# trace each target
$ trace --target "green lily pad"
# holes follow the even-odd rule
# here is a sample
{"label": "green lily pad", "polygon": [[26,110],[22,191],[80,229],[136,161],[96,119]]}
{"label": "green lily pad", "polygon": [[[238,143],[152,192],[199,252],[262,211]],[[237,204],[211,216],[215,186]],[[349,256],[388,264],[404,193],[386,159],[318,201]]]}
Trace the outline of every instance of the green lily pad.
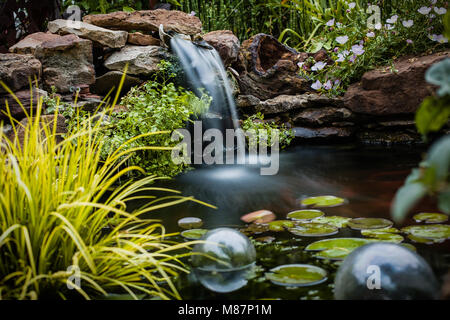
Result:
{"label": "green lily pad", "polygon": [[297,236],[312,237],[329,236],[338,233],[339,229],[336,227],[328,224],[314,223],[302,223],[288,229],[288,231]]}
{"label": "green lily pad", "polygon": [[190,229],[196,229],[202,227],[203,223],[202,219],[194,217],[187,217],[179,220],[178,221],[178,226],[183,229],[189,230]]}
{"label": "green lily pad", "polygon": [[[399,231],[398,230],[394,228],[388,228],[384,229],[379,229],[373,230],[369,229],[365,230],[361,230],[361,234],[364,236],[386,242],[400,243],[404,240],[403,236],[395,233]],[[389,232],[389,230],[393,230],[395,232]]]}
{"label": "green lily pad", "polygon": [[416,247],[411,244],[407,243],[401,243],[400,245],[405,247],[413,251],[417,251]]}
{"label": "green lily pad", "polygon": [[290,264],[288,265],[279,266],[270,270],[270,272],[265,274],[265,277],[273,283],[280,286],[297,287],[313,286],[324,282],[328,279],[327,276],[327,272],[323,269],[316,266],[303,264]]}
{"label": "green lily pad", "polygon": [[407,238],[414,242],[417,243],[431,245],[436,243],[440,243],[446,240],[442,239],[443,240],[435,239],[428,239],[421,237],[415,236],[410,234],[406,236],[409,237]]}
{"label": "green lily pad", "polygon": [[262,234],[260,233],[268,232],[269,230],[269,226],[266,224],[256,224],[254,223],[247,226],[248,227],[238,230],[242,233],[248,236]]}
{"label": "green lily pad", "polygon": [[389,220],[381,218],[355,218],[357,219],[352,219],[348,224],[349,227],[355,230],[373,229],[377,229],[390,228],[393,224],[393,222]]}
{"label": "green lily pad", "polygon": [[431,225],[422,225],[410,226],[402,228],[402,232],[404,232],[412,236],[417,239],[420,238],[441,242],[445,240],[450,238],[450,225],[433,224]]}
{"label": "green lily pad", "polygon": [[315,210],[311,209],[312,210],[299,210],[293,211],[287,214],[287,218],[294,220],[301,221],[309,221],[316,218],[324,216],[324,212],[323,212],[319,210]]}
{"label": "green lily pad", "polygon": [[416,222],[435,223],[442,223],[447,221],[448,220],[448,216],[444,214],[438,213],[420,213],[415,215],[414,214],[413,218]]}
{"label": "green lily pad", "polygon": [[206,229],[189,229],[191,230],[186,230],[180,233],[185,238],[189,240],[197,240],[201,238],[203,238],[201,237],[209,231]]}
{"label": "green lily pad", "polygon": [[319,223],[323,223],[332,225],[338,228],[342,228],[346,227],[351,218],[344,217],[338,216],[323,216],[314,219],[310,222]]}
{"label": "green lily pad", "polygon": [[317,241],[309,245],[304,249],[307,251],[320,251],[315,257],[323,259],[338,260],[342,260],[355,249],[363,245],[377,241],[372,239],[356,238],[336,238],[332,239],[328,239]]}
{"label": "green lily pad", "polygon": [[291,221],[287,220],[278,220],[268,223],[269,229],[270,231],[279,232],[283,231],[286,229],[291,228],[295,226],[295,223]]}
{"label": "green lily pad", "polygon": [[333,207],[345,204],[346,200],[345,199],[333,196],[319,196],[317,197],[310,197],[302,200],[301,203],[304,206],[312,206],[316,208],[323,207]]}

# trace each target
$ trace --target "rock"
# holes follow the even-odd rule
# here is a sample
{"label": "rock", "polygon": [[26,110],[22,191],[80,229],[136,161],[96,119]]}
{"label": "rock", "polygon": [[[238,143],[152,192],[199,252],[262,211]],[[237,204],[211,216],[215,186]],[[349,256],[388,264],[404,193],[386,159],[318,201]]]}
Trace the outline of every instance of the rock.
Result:
{"label": "rock", "polygon": [[[0,78],[10,90],[14,92],[30,85],[30,81],[39,80],[41,73],[41,62],[31,55],[27,54],[24,55],[20,54],[11,54],[0,54]],[[5,93],[6,91],[0,84],[0,93]]]}
{"label": "rock", "polygon": [[46,88],[55,87],[57,91],[62,93],[69,92],[71,87],[76,87],[80,85],[89,85],[95,82],[95,73],[93,64],[92,47],[92,42],[86,39],[82,39],[75,35],[69,34],[41,43],[36,49],[36,57],[42,62],[44,83]]}
{"label": "rock", "polygon": [[72,24],[69,24],[67,20],[58,19],[48,23],[48,30],[52,33],[61,35],[72,34],[79,36],[81,38],[88,39],[94,42],[110,48],[120,48],[124,47],[127,41],[128,37],[128,33],[125,31],[116,31],[110,30],[103,28],[90,24],[82,22],[79,22],[79,28],[75,28]]}
{"label": "rock", "polygon": [[[116,90],[118,87],[123,75],[123,73],[119,71],[111,71],[97,78],[95,83],[91,87],[91,91],[97,94],[104,95],[108,94],[110,90],[114,87]],[[128,92],[131,88],[131,87],[139,85],[144,81],[139,78],[135,77],[126,74],[122,87],[122,93]],[[114,95],[115,93],[115,89],[112,93]]]}
{"label": "rock", "polygon": [[[57,137],[57,143],[59,143],[63,140],[62,135],[67,133],[67,127],[65,119],[62,115],[57,115],[56,124],[56,130],[54,127],[55,121],[55,115],[42,115],[40,118],[40,125],[42,129],[41,136],[43,141],[45,138],[44,125],[48,128],[49,132],[53,132],[54,128]],[[19,125],[16,125],[17,135],[14,135],[14,131],[10,132],[7,138],[11,141],[17,143],[22,146],[25,138],[26,130],[25,128],[28,124],[29,118],[25,118],[21,120]]]}
{"label": "rock", "polygon": [[387,130],[382,131],[368,130],[364,130],[357,133],[357,139],[361,142],[365,144],[382,145],[391,145],[408,144],[412,144],[423,143],[420,134],[418,134],[416,130],[412,129],[410,130]]}
{"label": "rock", "polygon": [[424,76],[427,69],[433,64],[442,60],[450,55],[450,51],[445,51],[431,55],[413,58],[401,58],[394,63],[395,68],[399,72],[391,72],[385,68],[371,71],[364,74],[360,83],[351,85],[345,95],[344,99],[346,107],[356,113],[374,115],[385,115],[414,114],[424,98],[430,95],[434,92],[433,86],[426,83]]}
{"label": "rock", "polygon": [[160,40],[150,35],[143,34],[139,32],[135,32],[133,33],[129,33],[127,42],[130,44],[142,46],[159,46],[160,44]]}
{"label": "rock", "polygon": [[319,95],[314,93],[298,95],[281,95],[274,98],[263,101],[256,106],[256,110],[265,114],[274,114],[288,112],[299,109],[311,108],[320,107],[338,107],[342,106],[342,101],[338,98],[329,98],[323,95]]}
{"label": "rock", "polygon": [[292,121],[297,125],[303,125],[322,126],[326,124],[330,124],[337,121],[344,121],[352,118],[352,112],[345,108],[323,107],[325,108],[315,108],[303,110],[296,114],[292,117]]}
{"label": "rock", "polygon": [[239,83],[242,95],[253,95],[261,100],[265,100],[273,98],[279,95],[291,95],[298,94],[310,91],[310,85],[307,80],[298,75],[299,68],[298,63],[303,61],[307,58],[307,54],[299,53],[293,49],[282,44],[273,37],[265,34],[259,34],[243,42],[239,57],[240,72]]}
{"label": "rock", "polygon": [[168,53],[166,49],[158,46],[137,46],[127,45],[119,51],[114,53],[105,60],[104,66],[110,70],[123,71],[127,63],[128,65],[128,74],[137,75],[148,75],[152,74],[158,70],[157,65],[163,59],[168,57]]}
{"label": "rock", "polygon": [[34,54],[37,47],[44,42],[56,39],[60,36],[50,33],[38,32],[36,33],[30,34],[13,46],[9,48],[9,52],[24,54]]}
{"label": "rock", "polygon": [[260,104],[261,101],[257,98],[251,95],[241,95],[237,97],[236,102],[236,106],[239,108],[245,108],[254,107]]}
{"label": "rock", "polygon": [[203,37],[203,39],[217,50],[225,66],[229,66],[233,64],[237,61],[239,54],[240,46],[240,42],[238,38],[234,35],[232,31],[226,30],[218,30],[207,33]]}
{"label": "rock", "polygon": [[179,33],[190,35],[194,35],[200,33],[202,28],[202,24],[199,18],[180,11],[170,11],[162,9],[155,10],[145,10],[130,12],[125,12],[121,11],[104,14],[88,15],[83,17],[83,21],[97,26],[119,30],[125,30],[129,31],[133,30],[152,31],[158,31],[160,23],[164,26],[164,32],[172,31]]}
{"label": "rock", "polygon": [[354,134],[354,129],[349,127],[327,127],[317,128],[297,127],[293,128],[295,140],[309,140],[326,139],[330,140],[331,139],[336,139],[349,138]]}
{"label": "rock", "polygon": [[11,115],[14,119],[18,120],[22,119],[25,115],[24,108],[28,114],[31,110],[31,106],[33,103],[33,108],[36,108],[38,100],[42,97],[47,97],[47,92],[41,89],[33,88],[33,96],[31,101],[31,95],[29,89],[19,91],[14,93],[23,106],[23,108],[20,106],[14,97],[7,93],[0,96],[0,119],[6,119],[9,117],[3,112],[6,112],[6,100],[8,105]]}

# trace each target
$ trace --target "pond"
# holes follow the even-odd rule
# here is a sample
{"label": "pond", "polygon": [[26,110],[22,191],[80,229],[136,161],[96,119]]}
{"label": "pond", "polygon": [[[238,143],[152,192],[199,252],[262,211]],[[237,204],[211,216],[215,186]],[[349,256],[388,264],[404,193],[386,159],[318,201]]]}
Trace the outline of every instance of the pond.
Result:
{"label": "pond", "polygon": [[[226,226],[239,230],[247,226],[240,218],[250,212],[261,210],[269,210],[275,213],[277,220],[285,220],[288,213],[302,208],[300,201],[307,197],[326,195],[333,195],[348,200],[344,205],[319,209],[329,216],[380,218],[390,219],[390,203],[396,191],[403,183],[412,168],[416,167],[426,149],[415,146],[393,147],[344,145],[340,146],[297,146],[280,153],[280,169],[277,176],[260,176],[259,168],[248,166],[229,166],[223,165],[199,167],[161,185],[179,190],[186,196],[191,196],[216,206],[216,210],[197,204],[187,203],[152,213],[149,217],[156,219],[161,219],[168,232],[179,232],[183,231],[178,225],[178,220],[187,217],[196,217],[202,219],[204,224],[201,228],[210,229]],[[226,294],[215,293],[202,287],[195,279],[194,275],[185,276],[177,281],[184,299],[280,299],[333,299],[333,279],[340,262],[314,258],[315,252],[304,251],[306,246],[319,240],[341,237],[352,237],[363,238],[360,231],[346,227],[339,229],[339,233],[318,237],[305,237],[294,235],[288,231],[280,232],[267,232],[252,235],[251,238],[256,248],[257,258],[256,265],[248,276],[250,280],[246,286],[234,292]],[[284,264],[309,264],[321,267],[328,272],[328,280],[310,287],[285,287],[274,284],[265,278],[265,273],[271,269]],[[415,243],[405,237],[404,243],[412,243],[416,248],[418,253],[427,260],[440,280],[448,269],[449,263],[449,241],[432,245]],[[424,201],[416,212],[438,212],[431,201]],[[410,217],[401,225],[395,225],[396,228],[418,224]],[[178,241],[183,241],[183,237],[176,237]]]}

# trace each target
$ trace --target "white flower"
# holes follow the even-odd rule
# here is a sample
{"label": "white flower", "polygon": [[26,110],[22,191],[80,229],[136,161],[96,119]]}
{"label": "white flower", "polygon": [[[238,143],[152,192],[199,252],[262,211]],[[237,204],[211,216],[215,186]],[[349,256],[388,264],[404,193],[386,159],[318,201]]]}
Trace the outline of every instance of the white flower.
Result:
{"label": "white flower", "polygon": [[422,14],[422,15],[426,15],[430,13],[431,9],[430,7],[421,7],[419,10],[418,8],[418,12]]}
{"label": "white flower", "polygon": [[434,7],[434,11],[438,14],[440,15],[444,15],[447,11],[446,8],[441,7],[443,8]]}
{"label": "white flower", "polygon": [[382,24],[381,23],[377,23],[376,25],[375,23],[375,29],[377,30],[381,30],[382,26]]}
{"label": "white flower", "polygon": [[342,25],[342,23],[338,22],[337,21],[336,25],[339,29]]}
{"label": "white flower", "polygon": [[299,66],[297,67],[302,68],[305,63],[306,62],[300,62],[296,64]]}
{"label": "white flower", "polygon": [[431,0],[431,4],[433,4],[433,5],[437,3],[437,0]]}
{"label": "white flower", "polygon": [[322,88],[322,84],[318,79],[311,87],[312,89],[317,90],[321,89]]}
{"label": "white flower", "polygon": [[373,32],[368,32],[366,35],[366,36],[371,38],[375,37],[375,33]]}
{"label": "white flower", "polygon": [[389,24],[386,24],[385,27],[387,30],[391,30],[394,29],[394,26]]}
{"label": "white flower", "polygon": [[429,17],[431,19],[435,18],[436,16],[434,14],[430,14]]}
{"label": "white flower", "polygon": [[349,3],[348,5],[350,9],[354,9],[356,7],[356,3],[354,2]]}
{"label": "white flower", "polygon": [[339,44],[344,44],[349,40],[348,36],[339,36],[341,37],[337,37],[336,40]]}
{"label": "white flower", "polygon": [[331,19],[333,20],[330,20],[325,24],[330,27],[334,26],[335,20],[336,19]]}
{"label": "white flower", "polygon": [[356,45],[352,46],[352,51],[354,54],[358,56],[364,54],[365,51],[362,45]]}
{"label": "white flower", "polygon": [[332,82],[330,81],[332,80],[328,80],[324,85],[323,88],[326,90],[331,90],[333,86]]}
{"label": "white flower", "polygon": [[414,21],[413,20],[409,20],[407,21],[403,21],[402,23],[404,27],[409,28],[413,26],[414,25]]}
{"label": "white flower", "polygon": [[345,55],[341,53],[338,54],[338,60],[337,58],[336,62],[344,62],[345,60]]}
{"label": "white flower", "polygon": [[321,62],[317,62],[314,66],[312,66],[311,70],[314,71],[319,71],[323,69],[327,64],[327,63],[320,61]]}
{"label": "white flower", "polygon": [[396,23],[398,19],[398,15],[395,15],[393,16],[389,19],[388,19],[385,21],[389,24],[394,24]]}
{"label": "white flower", "polygon": [[442,44],[444,43],[448,43],[448,39],[444,36],[442,34],[438,35],[435,34],[427,36],[433,41],[438,42]]}

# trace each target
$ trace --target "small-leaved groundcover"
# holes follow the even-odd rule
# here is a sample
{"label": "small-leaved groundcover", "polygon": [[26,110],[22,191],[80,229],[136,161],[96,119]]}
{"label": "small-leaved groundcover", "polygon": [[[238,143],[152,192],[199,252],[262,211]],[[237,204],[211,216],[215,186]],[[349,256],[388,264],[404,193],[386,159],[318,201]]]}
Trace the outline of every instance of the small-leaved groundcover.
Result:
{"label": "small-leaved groundcover", "polygon": [[415,215],[414,214],[413,218],[416,222],[433,223],[442,223],[447,221],[448,220],[448,216],[444,214],[438,213],[420,213]]}
{"label": "small-leaved groundcover", "polygon": [[322,240],[312,243],[305,248],[306,251],[319,251],[315,256],[317,258],[323,259],[338,260],[342,260],[355,249],[363,245],[376,241],[377,240],[358,238],[336,238],[332,239],[328,239]]}
{"label": "small-leaved groundcover", "polygon": [[355,230],[374,229],[379,229],[388,228],[392,226],[393,222],[389,220],[381,218],[356,218],[348,222],[348,226],[353,229]]}
{"label": "small-leaved groundcover", "polygon": [[265,277],[273,283],[277,285],[292,287],[299,287],[316,285],[325,282],[327,279],[327,272],[323,269],[319,267],[311,265],[301,264],[289,264],[276,267],[270,270],[270,272],[266,273]]}
{"label": "small-leaved groundcover", "polygon": [[339,229],[333,225],[318,223],[302,223],[288,229],[291,233],[298,236],[311,237],[329,236],[338,233]]}
{"label": "small-leaved groundcover", "polygon": [[326,207],[333,207],[342,205],[346,203],[347,202],[345,199],[334,196],[320,196],[316,197],[311,197],[301,200],[301,204],[304,206],[311,206],[315,208]]}
{"label": "small-leaved groundcover", "polygon": [[291,212],[287,214],[287,218],[294,220],[301,221],[310,221],[310,220],[324,216],[324,212],[323,212],[319,210],[297,210]]}

